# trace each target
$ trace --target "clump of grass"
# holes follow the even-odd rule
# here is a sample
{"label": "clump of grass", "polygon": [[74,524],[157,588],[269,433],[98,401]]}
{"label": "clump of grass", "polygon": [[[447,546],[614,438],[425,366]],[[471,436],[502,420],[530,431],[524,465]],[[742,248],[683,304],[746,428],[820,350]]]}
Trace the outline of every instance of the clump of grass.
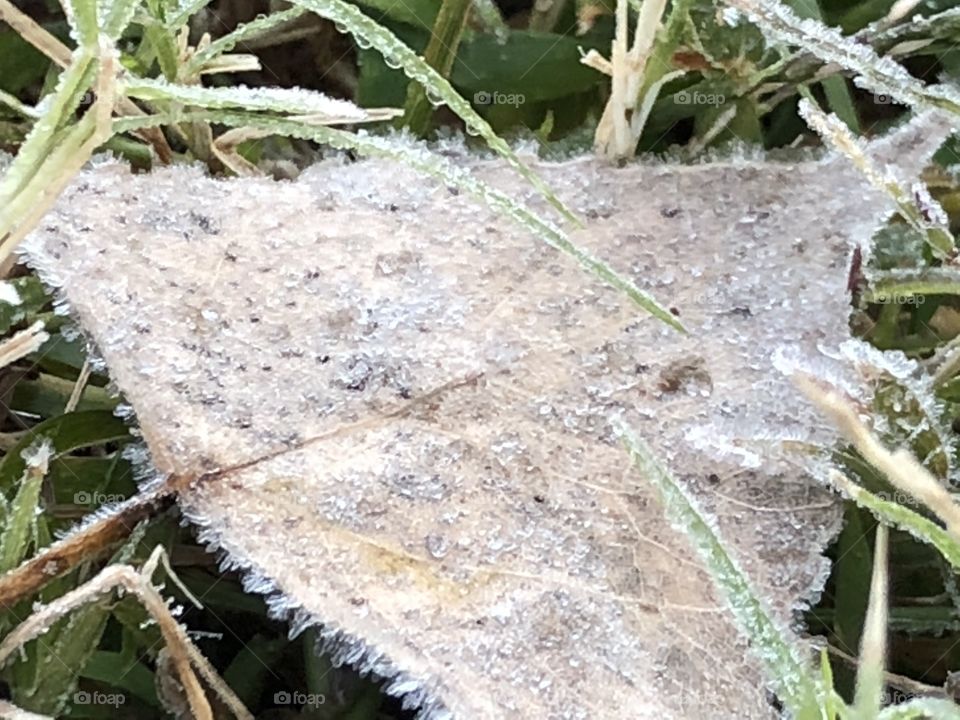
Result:
{"label": "clump of grass", "polygon": [[[943,415],[956,417],[955,400],[946,405],[936,391],[955,375],[958,365],[948,353],[932,379],[922,381],[889,374],[886,364],[874,369],[885,380],[875,387],[874,420],[908,445],[891,451],[863,420],[863,409],[813,375],[795,374],[798,387],[831,419],[850,447],[836,455],[850,467],[834,464],[822,478],[874,518],[872,579],[855,600],[850,590],[843,594],[845,605],[866,603],[844,611],[860,614],[860,656],[853,686],[836,682],[825,651],[821,655],[821,674],[815,673],[805,644],[772,620],[758,592],[754,591],[710,521],[691,496],[626,428],[620,431],[636,466],[657,489],[671,519],[689,538],[727,600],[734,617],[752,645],[789,716],[801,718],[960,718],[960,711],[943,690],[911,682],[909,688],[921,695],[895,705],[885,702],[887,684],[897,680],[885,673],[891,601],[887,567],[890,548],[888,527],[931,547],[942,560],[946,593],[955,593],[955,576],[960,566],[960,506],[954,498],[956,445],[940,421]],[[901,292],[914,299],[928,294],[954,294],[953,264],[957,247],[947,214],[922,184],[907,187],[887,172],[872,165],[846,123],[820,112],[809,90],[801,87],[800,115],[834,148],[847,156],[872,184],[889,194],[899,210],[899,223],[924,243],[925,251],[912,257],[915,266],[910,277],[871,271],[864,288],[859,277],[854,289],[868,306]],[[920,108],[932,106],[956,114],[958,93],[950,85],[924,85],[888,58],[882,58],[867,45],[857,44],[809,18],[802,21],[785,6],[763,0],[730,0],[729,4],[750,15],[776,42],[795,47],[821,61],[833,62],[857,74],[854,83]],[[924,303],[914,302],[912,312],[892,304],[881,310],[878,324],[885,323],[884,342],[895,345],[902,323],[911,315],[931,316],[916,309]],[[844,532],[843,548],[865,541],[866,532]],[[880,481],[897,492],[883,494],[864,485]],[[858,577],[836,576],[832,583],[858,582]],[[851,467],[864,478],[860,484],[847,477]],[[854,690],[850,703],[839,694],[843,690]],[[863,522],[855,511],[847,514],[848,521]],[[918,460],[912,449],[924,452]],[[817,463],[810,472],[823,470]]]}

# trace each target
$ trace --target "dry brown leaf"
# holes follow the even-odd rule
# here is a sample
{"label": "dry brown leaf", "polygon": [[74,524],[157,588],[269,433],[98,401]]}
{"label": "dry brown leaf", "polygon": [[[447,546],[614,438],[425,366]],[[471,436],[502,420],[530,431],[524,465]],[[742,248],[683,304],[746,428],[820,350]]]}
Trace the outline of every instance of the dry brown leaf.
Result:
{"label": "dry brown leaf", "polygon": [[[741,161],[692,166],[640,164],[617,170],[589,158],[535,168],[589,224],[575,239],[677,308],[691,335],[682,337],[474,201],[389,162],[322,163],[294,183],[210,180],[194,170],[166,169],[140,177],[112,164],[84,175],[30,240],[27,257],[62,291],[134,408],[157,468],[179,485],[181,506],[204,540],[247,574],[249,590],[270,594],[272,608],[299,629],[315,623],[338,659],[390,678],[390,689],[433,718],[758,718],[773,715],[759,668],[699,566],[614,437],[609,419],[619,416],[645,437],[713,514],[743,565],[783,621],[821,586],[828,564],[819,554],[839,521],[832,499],[783,459],[750,470],[697,449],[730,429],[796,437],[820,424],[770,363],[779,345],[835,345],[846,337],[846,285],[850,244],[863,243],[890,205],[840,159],[787,163]],[[870,151],[914,174],[947,130],[945,121],[928,116]],[[500,163],[459,159],[508,195],[533,201],[534,194]]]}

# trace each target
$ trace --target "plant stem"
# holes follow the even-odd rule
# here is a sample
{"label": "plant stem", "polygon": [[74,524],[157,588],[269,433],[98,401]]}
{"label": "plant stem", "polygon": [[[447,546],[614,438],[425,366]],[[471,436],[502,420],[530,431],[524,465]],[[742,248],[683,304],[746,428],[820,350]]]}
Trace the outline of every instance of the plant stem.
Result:
{"label": "plant stem", "polygon": [[533,31],[544,32],[553,32],[567,4],[567,0],[540,0],[533,5],[529,25],[529,29]]}
{"label": "plant stem", "polygon": [[[431,37],[423,56],[426,62],[445,78],[449,77],[457,53],[471,5],[471,0],[443,0],[432,31]],[[404,115],[400,120],[401,124],[418,136],[424,136],[429,132],[433,109],[423,85],[413,82],[409,86]]]}

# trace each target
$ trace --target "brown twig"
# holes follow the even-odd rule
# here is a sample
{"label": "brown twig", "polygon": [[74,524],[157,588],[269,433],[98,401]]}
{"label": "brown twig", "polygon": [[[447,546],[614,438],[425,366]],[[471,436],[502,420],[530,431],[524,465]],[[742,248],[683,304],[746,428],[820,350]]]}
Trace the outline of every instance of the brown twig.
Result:
{"label": "brown twig", "polygon": [[118,507],[113,513],[94,522],[45,549],[33,558],[0,577],[0,607],[8,607],[33,594],[54,579],[70,571],[80,563],[99,556],[109,548],[128,536],[137,523],[169,507],[173,500],[173,493],[164,486],[156,490],[135,496]]}
{"label": "brown twig", "polygon": [[51,34],[27,15],[14,6],[7,0],[0,0],[0,20],[6,23],[22,38],[61,67],[65,67],[71,62],[71,55],[70,50]]}
{"label": "brown twig", "polygon": [[44,325],[42,321],[38,321],[29,327],[6,339],[0,346],[0,369],[38,350],[49,338],[49,334],[44,331]]}
{"label": "brown twig", "polygon": [[[40,608],[21,623],[0,642],[0,667],[24,644],[48,632],[56,621],[81,606],[107,593],[118,589],[136,596],[156,623],[164,639],[166,649],[186,698],[191,716],[200,720],[213,720],[213,714],[207,697],[194,669],[194,665],[239,720],[253,720],[253,716],[198,651],[183,628],[170,611],[166,602],[151,581],[151,577],[161,559],[165,558],[162,547],[158,545],[140,572],[128,565],[115,565],[107,567],[89,581]],[[169,566],[164,559],[164,564],[169,571]]]}

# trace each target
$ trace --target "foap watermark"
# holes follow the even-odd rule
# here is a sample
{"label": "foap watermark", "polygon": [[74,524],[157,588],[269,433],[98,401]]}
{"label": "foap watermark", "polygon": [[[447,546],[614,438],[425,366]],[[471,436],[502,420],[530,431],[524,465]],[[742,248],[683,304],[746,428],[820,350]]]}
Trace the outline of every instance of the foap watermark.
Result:
{"label": "foap watermark", "polygon": [[894,705],[905,702],[914,698],[913,694],[897,688],[889,687],[884,687],[879,694],[879,701],[882,706]]}
{"label": "foap watermark", "polygon": [[696,295],[689,300],[689,304],[700,306],[720,306],[728,303],[729,299],[716,288],[708,288]]}
{"label": "foap watermark", "polygon": [[679,105],[720,106],[726,103],[725,95],[718,93],[708,93],[689,89],[679,91],[673,94],[672,98],[675,104]]}
{"label": "foap watermark", "polygon": [[478,91],[473,95],[474,104],[479,106],[506,105],[517,107],[525,103],[525,95],[520,93],[505,93],[497,91]]}
{"label": "foap watermark", "polygon": [[73,501],[75,505],[96,506],[117,503],[127,499],[124,495],[118,494],[110,494],[99,492],[79,491],[74,494]]}
{"label": "foap watermark", "polygon": [[126,700],[125,695],[118,693],[107,693],[96,691],[91,692],[85,691],[77,691],[72,695],[72,700],[75,705],[84,706],[107,706],[116,708],[125,704]]}
{"label": "foap watermark", "polygon": [[880,304],[905,305],[913,305],[920,306],[924,304],[926,299],[924,295],[894,293],[875,296],[871,301]]}
{"label": "foap watermark", "polygon": [[909,494],[900,490],[888,491],[883,490],[873,493],[878,497],[888,502],[907,507],[919,507],[920,503],[915,498]]}
{"label": "foap watermark", "polygon": [[296,706],[304,708],[316,708],[325,704],[325,697],[323,694],[311,693],[305,693],[297,691],[278,691],[274,695],[273,701],[276,706]]}

